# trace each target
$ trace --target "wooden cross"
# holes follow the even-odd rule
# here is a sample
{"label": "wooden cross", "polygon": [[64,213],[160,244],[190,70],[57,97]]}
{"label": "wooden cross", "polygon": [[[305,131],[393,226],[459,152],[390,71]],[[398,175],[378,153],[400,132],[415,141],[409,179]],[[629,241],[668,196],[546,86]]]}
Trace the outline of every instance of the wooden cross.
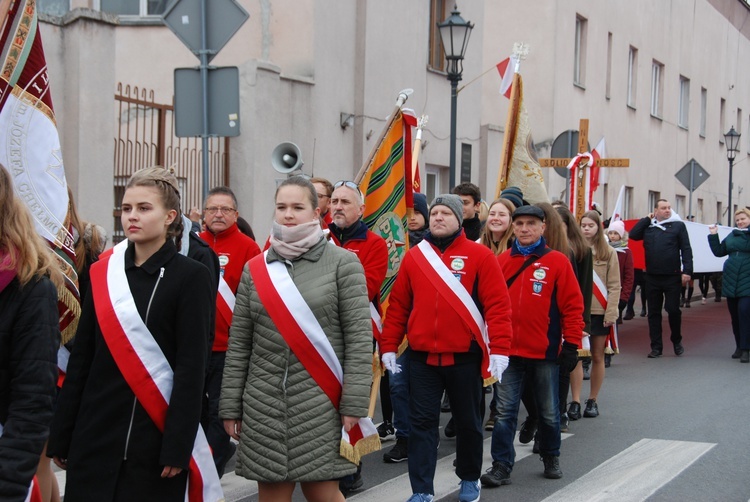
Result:
{"label": "wooden cross", "polygon": [[[586,206],[585,197],[585,186],[588,164],[588,158],[583,158],[578,166],[576,212],[575,217],[579,221],[585,211]],[[588,119],[580,119],[578,153],[588,152]],[[543,158],[538,160],[541,167],[552,168],[566,168],[572,159],[570,158]],[[629,158],[600,158],[597,162],[598,167],[629,167]]]}

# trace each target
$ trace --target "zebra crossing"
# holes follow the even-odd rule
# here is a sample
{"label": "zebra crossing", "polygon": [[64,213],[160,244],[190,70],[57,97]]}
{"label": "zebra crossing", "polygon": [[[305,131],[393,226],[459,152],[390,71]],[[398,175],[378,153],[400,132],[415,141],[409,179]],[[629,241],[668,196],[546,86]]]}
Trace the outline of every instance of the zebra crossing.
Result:
{"label": "zebra crossing", "polygon": [[[619,502],[644,501],[711,450],[716,444],[712,443],[654,439],[644,438],[612,457],[581,477],[568,484],[541,502],[572,501],[600,501],[615,500]],[[347,500],[354,502],[403,502],[411,495],[408,474],[404,473],[351,496]],[[435,500],[457,500],[458,480],[454,472],[453,462],[456,454],[450,454],[438,459],[435,477]],[[227,473],[221,480],[227,502],[240,502],[257,500],[258,484],[240,477],[233,473]],[[508,491],[501,488],[482,490],[482,500],[501,500]],[[533,455],[531,445],[523,445],[516,440],[516,463]],[[484,466],[491,465],[490,447],[491,437],[484,441]],[[56,472],[62,494],[65,487],[65,472]],[[562,434],[563,441],[569,438],[574,434]]]}

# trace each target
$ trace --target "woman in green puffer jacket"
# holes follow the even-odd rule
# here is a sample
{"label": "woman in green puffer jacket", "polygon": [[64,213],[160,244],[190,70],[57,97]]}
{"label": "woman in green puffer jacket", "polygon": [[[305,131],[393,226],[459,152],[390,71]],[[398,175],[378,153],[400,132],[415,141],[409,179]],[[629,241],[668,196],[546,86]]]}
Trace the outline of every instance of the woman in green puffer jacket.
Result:
{"label": "woman in green puffer jacket", "polygon": [[723,268],[723,279],[722,292],[726,298],[731,317],[732,326],[737,348],[731,358],[739,358],[741,363],[750,363],[750,229],[750,208],[741,208],[735,214],[735,222],[737,227],[720,243],[716,224],[709,227],[708,241],[712,252],[717,257],[728,256]]}
{"label": "woman in green puffer jacket", "polygon": [[[367,415],[372,374],[372,330],[364,271],[355,254],[327,243],[320,227],[316,191],[308,179],[296,176],[282,182],[275,194],[275,214],[268,252],[251,260],[243,273],[237,295],[224,371],[219,413],[228,434],[239,441],[236,472],[243,477],[258,481],[260,500],[290,500],[298,481],[307,500],[344,500],[338,489],[337,479],[356,471],[356,465],[340,455],[342,425],[347,431]],[[321,367],[332,368],[327,375],[337,375],[338,406],[319,384],[321,371],[310,364],[307,358],[320,353],[328,355]],[[300,350],[292,333],[302,333],[310,337],[319,336],[317,345]],[[289,319],[305,311],[312,314],[309,325],[297,324]],[[294,308],[288,295],[296,291],[300,303]],[[281,300],[269,298],[269,291],[276,293]]]}

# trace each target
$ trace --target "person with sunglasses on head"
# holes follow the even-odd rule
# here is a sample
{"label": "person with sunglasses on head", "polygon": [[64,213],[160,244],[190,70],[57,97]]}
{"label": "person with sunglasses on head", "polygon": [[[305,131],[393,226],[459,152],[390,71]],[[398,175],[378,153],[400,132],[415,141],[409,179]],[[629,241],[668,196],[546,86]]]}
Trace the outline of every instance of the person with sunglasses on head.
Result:
{"label": "person with sunglasses on head", "polygon": [[223,186],[210,189],[204,204],[203,217],[206,230],[199,235],[218,256],[220,268],[219,286],[216,301],[215,336],[206,376],[205,389],[208,398],[207,437],[211,447],[218,474],[222,477],[226,465],[233,455],[235,449],[218,416],[219,399],[225,358],[228,345],[228,339],[235,299],[244,265],[252,258],[261,252],[254,240],[242,233],[238,228],[237,221],[239,216],[236,196],[230,188]]}
{"label": "person with sunglasses on head", "polygon": [[[356,254],[364,268],[372,318],[373,335],[375,339],[379,338],[382,312],[380,305],[380,290],[388,269],[388,248],[384,239],[370,230],[362,219],[365,210],[364,197],[357,184],[352,181],[340,180],[333,185],[330,208],[332,223],[328,226],[333,243]],[[384,406],[383,418],[384,422],[379,427],[378,432],[382,439],[395,434],[391,423],[392,409],[390,402],[389,382],[386,375],[381,381],[381,402]],[[342,480],[341,488],[345,495],[362,486],[361,469],[354,476]]]}

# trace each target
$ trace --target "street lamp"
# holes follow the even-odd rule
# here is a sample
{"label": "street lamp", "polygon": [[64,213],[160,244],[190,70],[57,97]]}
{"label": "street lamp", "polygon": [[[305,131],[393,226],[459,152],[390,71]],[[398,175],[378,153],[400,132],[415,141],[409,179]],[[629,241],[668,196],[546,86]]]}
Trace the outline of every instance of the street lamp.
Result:
{"label": "street lamp", "polygon": [[451,126],[450,139],[449,190],[455,186],[456,170],[456,123],[457,101],[457,84],[461,80],[463,68],[462,63],[473,25],[461,17],[456,5],[454,5],[454,9],[446,20],[437,24],[440,34],[443,48],[448,65],[447,70],[447,77],[451,84]]}
{"label": "street lamp", "polygon": [[739,149],[740,134],[732,127],[725,135],[725,143],[727,151],[727,158],[729,162],[729,179],[728,202],[728,226],[733,227],[732,221],[733,217],[732,198],[733,185],[732,181],[734,160]]}

